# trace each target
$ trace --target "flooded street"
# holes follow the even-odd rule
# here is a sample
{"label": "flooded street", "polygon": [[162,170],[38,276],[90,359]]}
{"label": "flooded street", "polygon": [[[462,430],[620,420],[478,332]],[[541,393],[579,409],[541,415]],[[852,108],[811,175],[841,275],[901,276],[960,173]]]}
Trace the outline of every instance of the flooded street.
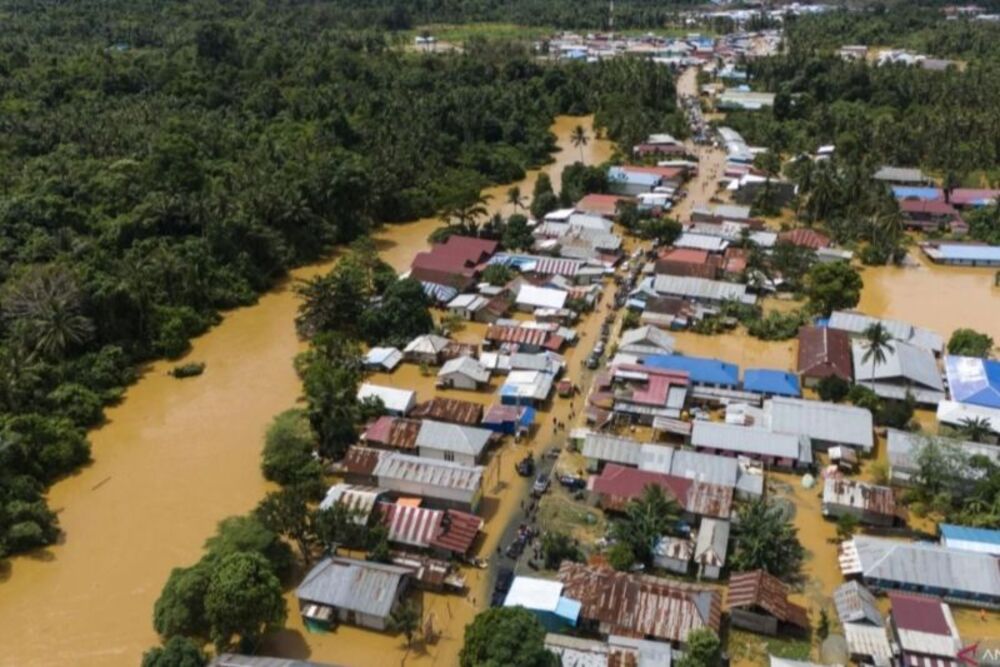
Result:
{"label": "flooded street", "polygon": [[[288,283],[261,297],[258,304],[228,313],[221,324],[194,342],[188,360],[206,362],[205,375],[181,382],[165,374],[177,362],[156,362],[127,393],[124,402],[108,411],[106,424],[91,433],[94,463],[51,488],[48,496],[65,532],[64,542],[35,555],[14,558],[0,576],[0,665],[15,667],[58,665],[135,667],[142,652],[158,642],[151,623],[153,605],[172,567],[193,564],[220,518],[249,511],[269,489],[258,469],[264,431],[274,415],[292,406],[301,392],[291,361],[302,346],[293,329],[297,300]],[[331,634],[302,636],[298,617],[290,603],[288,629],[276,642],[288,655],[353,665],[380,664],[386,651],[403,645],[402,638],[346,628]],[[484,599],[479,589],[487,584],[478,571],[465,573],[470,581],[470,602],[456,596],[425,596],[425,609],[435,614],[435,628],[449,625],[443,638],[426,656],[426,663],[453,664],[461,643],[461,629]],[[385,257],[397,270],[404,269],[440,221],[428,218],[411,224],[388,226],[376,236]],[[580,123],[592,135],[583,156],[590,165],[610,157],[611,143],[593,138],[591,118],[563,118],[553,125],[562,149],[546,167],[557,189],[562,167],[579,158],[579,150],[569,144],[569,133]],[[496,497],[503,484],[525,484],[513,475],[513,454],[503,453],[499,486],[488,474],[487,494]],[[491,189],[490,209],[510,213],[505,197],[508,185]],[[505,491],[489,508],[497,515],[512,511],[515,496]],[[294,278],[307,278],[329,270],[332,260],[293,272]],[[533,169],[518,185],[529,195],[539,171]],[[482,553],[495,549],[496,536],[488,533]]]}

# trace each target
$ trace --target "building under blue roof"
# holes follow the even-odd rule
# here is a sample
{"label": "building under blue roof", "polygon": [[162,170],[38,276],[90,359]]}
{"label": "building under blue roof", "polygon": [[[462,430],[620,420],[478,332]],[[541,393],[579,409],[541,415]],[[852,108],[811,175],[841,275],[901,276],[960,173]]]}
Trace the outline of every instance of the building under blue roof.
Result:
{"label": "building under blue roof", "polygon": [[788,372],[770,369],[746,369],[744,373],[743,387],[745,391],[771,396],[801,397],[801,391],[798,376]]}
{"label": "building under blue roof", "polygon": [[940,524],[939,529],[942,545],[954,549],[966,551],[973,551],[1000,555],[1000,530],[970,527],[951,524]]}
{"label": "building under blue roof", "polygon": [[894,196],[897,200],[910,199],[915,199],[925,201],[930,201],[943,200],[944,197],[943,192],[940,188],[932,187],[904,186],[892,186],[892,191]]}
{"label": "building under blue roof", "polygon": [[739,367],[716,359],[702,358],[675,354],[671,355],[645,355],[641,357],[643,364],[653,367],[668,370],[684,371],[688,373],[693,384],[707,385],[730,388],[736,388],[739,384]]}
{"label": "building under blue roof", "polygon": [[1000,362],[981,358],[947,355],[945,359],[945,369],[952,400],[991,408],[1000,408]]}

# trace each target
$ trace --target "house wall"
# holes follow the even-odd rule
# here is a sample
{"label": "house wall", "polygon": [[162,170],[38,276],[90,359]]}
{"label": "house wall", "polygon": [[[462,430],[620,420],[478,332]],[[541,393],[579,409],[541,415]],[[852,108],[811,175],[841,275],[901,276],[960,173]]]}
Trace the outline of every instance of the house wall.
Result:
{"label": "house wall", "polygon": [[699,577],[703,579],[718,580],[721,575],[721,568],[717,566],[711,566],[704,565],[700,566]]}
{"label": "house wall", "polygon": [[689,567],[689,561],[688,561],[660,556],[654,557],[654,565],[659,568],[680,574],[687,574]]}
{"label": "house wall", "polygon": [[894,517],[865,511],[859,508],[832,503],[822,503],[822,511],[825,516],[837,518],[845,515],[849,515],[853,516],[863,523],[871,525],[884,526],[892,526],[894,522]]}
{"label": "house wall", "polygon": [[461,373],[450,373],[440,377],[438,381],[441,387],[469,390],[476,390],[479,386],[477,382],[472,378]]}
{"label": "house wall", "polygon": [[433,486],[410,480],[379,478],[378,485],[399,495],[416,496],[424,498],[428,506],[443,509],[452,508],[475,513],[481,494],[481,489],[471,492],[460,489]]}
{"label": "house wall", "polygon": [[430,365],[440,365],[440,359],[438,355],[426,353],[408,352],[410,353],[404,353],[404,358],[408,361],[419,364],[420,363],[424,363]]}
{"label": "house wall", "polygon": [[742,609],[732,609],[730,612],[730,620],[732,626],[749,630],[760,634],[777,635],[778,622],[775,617],[758,613],[753,611]]}
{"label": "house wall", "polygon": [[452,452],[449,450],[426,447],[420,447],[417,454],[422,458],[450,461],[470,466],[477,465],[478,461],[476,457],[466,454]]}
{"label": "house wall", "polygon": [[449,314],[456,316],[469,321],[475,319],[473,312],[465,308],[461,307],[448,308]]}

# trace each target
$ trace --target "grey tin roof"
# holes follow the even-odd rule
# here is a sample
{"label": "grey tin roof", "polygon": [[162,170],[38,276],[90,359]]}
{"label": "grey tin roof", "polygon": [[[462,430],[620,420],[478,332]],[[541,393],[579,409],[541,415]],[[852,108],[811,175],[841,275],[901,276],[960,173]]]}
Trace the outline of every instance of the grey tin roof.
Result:
{"label": "grey tin roof", "polygon": [[397,597],[397,589],[411,572],[408,568],[338,557],[327,557],[315,565],[298,587],[296,595],[301,600],[379,617],[387,617]]}

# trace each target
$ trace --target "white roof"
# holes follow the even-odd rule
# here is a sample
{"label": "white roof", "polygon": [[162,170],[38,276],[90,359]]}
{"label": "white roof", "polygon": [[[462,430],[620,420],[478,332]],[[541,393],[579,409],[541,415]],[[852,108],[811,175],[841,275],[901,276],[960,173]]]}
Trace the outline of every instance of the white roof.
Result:
{"label": "white roof", "polygon": [[516,302],[522,304],[539,308],[548,308],[563,309],[569,293],[563,290],[539,287],[525,283],[521,285],[517,295]]}
{"label": "white roof", "polygon": [[449,451],[472,456],[478,458],[489,442],[493,432],[487,429],[430,420],[423,420],[416,439],[416,446],[420,449],[432,449]]}
{"label": "white roof", "polygon": [[938,354],[944,349],[944,339],[936,332],[907,323],[902,321],[872,317],[864,314],[848,311],[834,311],[831,315],[828,326],[834,329],[841,329],[860,336],[872,324],[880,322],[894,339],[928,349]]}
{"label": "white roof", "polygon": [[647,325],[626,331],[621,335],[619,349],[627,352],[628,348],[634,346],[653,347],[658,348],[661,353],[672,353],[675,348],[675,339],[661,329],[650,325]]}
{"label": "white roof", "polygon": [[403,350],[407,353],[437,354],[443,350],[450,343],[449,339],[433,334],[425,334],[417,337],[410,341]]}
{"label": "white roof", "polygon": [[381,399],[386,408],[391,411],[404,413],[409,411],[415,403],[416,397],[416,392],[409,390],[401,389],[368,383],[363,383],[360,388],[357,395],[358,400],[363,402],[366,398],[375,397]]}
{"label": "white roof", "polygon": [[985,419],[990,429],[996,433],[1000,433],[1000,409],[990,408],[948,400],[941,400],[938,405],[936,417],[940,422],[961,427],[963,420],[978,418]]}
{"label": "white roof", "polygon": [[504,602],[505,607],[523,606],[527,609],[554,612],[558,606],[564,585],[558,581],[522,576],[516,576],[513,581]]}
{"label": "white roof", "polygon": [[464,356],[460,356],[449,360],[444,363],[436,376],[443,377],[453,374],[459,374],[464,375],[478,382],[483,383],[488,382],[490,378],[490,371],[482,364],[478,361],[470,357]]}
{"label": "white roof", "polygon": [[477,294],[459,294],[447,304],[447,308],[451,309],[458,308],[476,311],[486,306],[489,302],[487,299]]}
{"label": "white roof", "polygon": [[505,394],[513,390],[517,396],[541,401],[546,399],[550,393],[554,377],[549,372],[514,370],[509,373],[501,393]]}
{"label": "white roof", "polygon": [[[913,393],[921,400],[921,390],[929,390],[926,401],[935,403],[944,398],[944,388],[940,372],[933,354],[930,350],[898,341],[892,342],[892,349],[885,351],[885,363],[875,364],[874,358],[863,359],[867,349],[863,340],[855,340],[852,345],[855,377],[858,383],[872,386],[876,393],[891,398],[900,398],[906,394],[903,389],[898,397],[884,384],[904,382],[913,384]],[[935,399],[936,393],[941,395]]]}
{"label": "white roof", "polygon": [[729,244],[727,240],[720,236],[684,232],[675,241],[673,245],[678,248],[686,248],[704,250],[711,252],[723,252]]}
{"label": "white roof", "polygon": [[653,281],[653,288],[657,293],[675,295],[690,298],[722,301],[731,299],[739,301],[743,301],[747,296],[746,285],[712,280],[694,277],[662,275],[656,275]]}
{"label": "white roof", "polygon": [[798,460],[812,462],[811,445],[807,437],[790,434],[778,434],[764,428],[733,425],[719,422],[697,420],[693,423],[691,442],[692,446]]}
{"label": "white roof", "polygon": [[565,222],[572,215],[576,212],[574,208],[567,208],[565,209],[558,209],[547,213],[544,217],[545,221]]}
{"label": "white roof", "polygon": [[813,439],[843,444],[858,447],[866,451],[872,450],[874,442],[872,413],[867,409],[825,402],[800,399],[776,397],[765,402],[763,408],[771,430],[778,432],[805,435]]}
{"label": "white roof", "polygon": [[402,361],[402,354],[397,348],[391,347],[374,347],[366,354],[365,363],[371,366],[377,365],[391,371]]}
{"label": "white roof", "polygon": [[876,664],[888,664],[893,655],[885,627],[872,625],[864,623],[856,623],[851,622],[841,624],[851,655],[859,655],[870,656],[878,661]]}

